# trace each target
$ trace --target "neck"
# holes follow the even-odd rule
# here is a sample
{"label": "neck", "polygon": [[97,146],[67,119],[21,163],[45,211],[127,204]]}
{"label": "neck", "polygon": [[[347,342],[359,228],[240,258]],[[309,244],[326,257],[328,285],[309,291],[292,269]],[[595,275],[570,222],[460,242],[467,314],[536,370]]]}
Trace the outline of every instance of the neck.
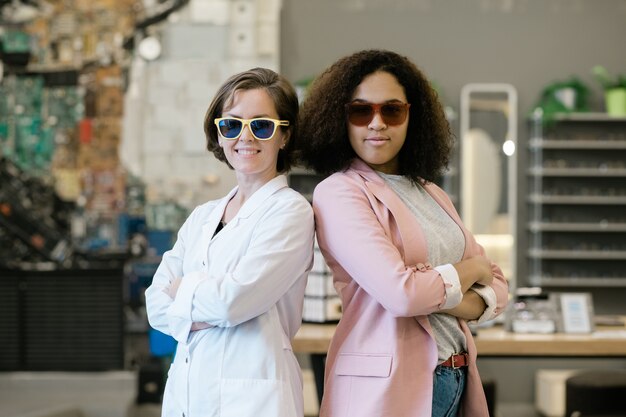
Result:
{"label": "neck", "polygon": [[237,179],[238,187],[237,193],[235,197],[240,198],[242,205],[253,194],[259,189],[273,179],[279,175],[275,170],[273,172],[265,174],[261,176],[255,177],[240,175],[239,174]]}

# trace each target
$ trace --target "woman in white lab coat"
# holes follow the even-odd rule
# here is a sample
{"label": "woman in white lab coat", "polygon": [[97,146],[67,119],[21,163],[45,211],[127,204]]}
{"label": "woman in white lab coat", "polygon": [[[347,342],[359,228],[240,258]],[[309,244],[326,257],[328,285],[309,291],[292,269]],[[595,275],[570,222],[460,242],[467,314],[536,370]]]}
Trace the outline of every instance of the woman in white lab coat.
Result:
{"label": "woman in white lab coat", "polygon": [[300,368],[291,349],[291,341],[300,326],[306,277],[312,265],[314,230],[312,209],[306,199],[288,187],[284,173],[289,169],[297,131],[298,103],[296,93],[287,80],[270,70],[257,68],[233,76],[219,89],[206,114],[204,124],[208,150],[235,171],[238,185],[223,198],[198,206],[181,227],[174,247],[164,255],[146,295],[148,318],[152,327],[175,338],[178,342],[175,358],[169,372],[165,389],[162,415],[181,417],[301,417],[303,413],[302,382]]}

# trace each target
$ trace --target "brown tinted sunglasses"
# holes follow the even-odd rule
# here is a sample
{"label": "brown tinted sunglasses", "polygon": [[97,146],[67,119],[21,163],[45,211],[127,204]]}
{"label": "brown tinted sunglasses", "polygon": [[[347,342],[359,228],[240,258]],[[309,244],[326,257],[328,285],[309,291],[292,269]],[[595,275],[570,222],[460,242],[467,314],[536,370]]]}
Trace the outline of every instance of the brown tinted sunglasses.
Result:
{"label": "brown tinted sunglasses", "polygon": [[367,126],[372,120],[377,112],[380,114],[385,124],[392,126],[400,125],[406,120],[411,103],[394,102],[382,103],[352,102],[347,104],[346,103],[347,118],[350,123],[356,126]]}

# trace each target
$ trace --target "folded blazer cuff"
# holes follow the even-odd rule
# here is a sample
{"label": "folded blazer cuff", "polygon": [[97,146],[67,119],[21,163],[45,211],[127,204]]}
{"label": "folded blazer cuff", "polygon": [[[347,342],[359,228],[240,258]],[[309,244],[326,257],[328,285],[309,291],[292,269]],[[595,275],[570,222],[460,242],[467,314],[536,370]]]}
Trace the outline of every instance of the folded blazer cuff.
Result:
{"label": "folded blazer cuff", "polygon": [[439,309],[450,309],[456,307],[462,300],[463,294],[461,290],[461,286],[458,273],[452,264],[445,264],[433,268],[438,271],[444,282],[445,292],[445,300]]}
{"label": "folded blazer cuff", "polygon": [[497,309],[497,296],[495,292],[492,287],[484,285],[479,284],[475,284],[469,289],[476,292],[485,302],[487,306],[484,311],[482,315],[476,320],[470,321],[467,323],[475,324],[479,324],[492,319],[497,316],[496,307]]}

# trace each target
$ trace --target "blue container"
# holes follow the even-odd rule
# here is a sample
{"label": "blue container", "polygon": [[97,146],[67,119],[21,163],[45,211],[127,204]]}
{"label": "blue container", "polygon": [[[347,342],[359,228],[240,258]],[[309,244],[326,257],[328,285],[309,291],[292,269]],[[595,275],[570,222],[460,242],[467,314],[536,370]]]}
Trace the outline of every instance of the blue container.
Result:
{"label": "blue container", "polygon": [[150,329],[148,333],[149,333],[149,344],[151,355],[157,357],[161,357],[172,356],[175,351],[177,343],[174,338],[159,331],[154,329]]}
{"label": "blue container", "polygon": [[145,305],[144,292],[150,285],[152,283],[153,277],[159,265],[160,259],[159,260],[151,262],[140,259],[138,260],[129,262],[130,270],[127,277],[128,287],[128,302],[132,305]]}
{"label": "blue container", "polygon": [[150,230],[147,234],[148,241],[149,247],[154,248],[157,255],[162,257],[163,253],[171,249],[173,245],[173,238],[174,234],[172,231],[160,230]]}

